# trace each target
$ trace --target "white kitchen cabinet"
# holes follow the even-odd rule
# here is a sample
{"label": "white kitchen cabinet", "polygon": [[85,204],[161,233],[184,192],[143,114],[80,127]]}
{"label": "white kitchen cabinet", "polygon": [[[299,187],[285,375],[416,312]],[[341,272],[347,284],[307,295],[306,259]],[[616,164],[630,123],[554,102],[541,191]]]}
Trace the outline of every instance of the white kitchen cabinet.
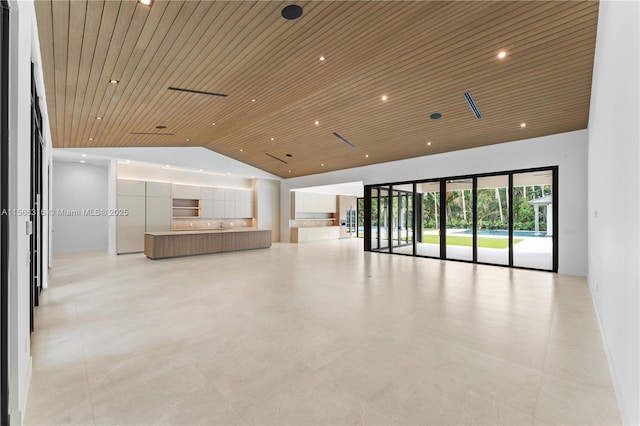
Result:
{"label": "white kitchen cabinet", "polygon": [[335,226],[325,226],[321,227],[300,227],[291,229],[291,243],[299,243],[309,241],[327,240],[338,239],[339,237],[339,227]]}
{"label": "white kitchen cabinet", "polygon": [[236,212],[236,204],[235,200],[225,200],[224,203],[224,218],[235,218],[237,217]]}
{"label": "white kitchen cabinet", "polygon": [[214,214],[214,201],[211,199],[202,199],[200,203],[200,217],[206,219],[211,219],[215,217]]}
{"label": "white kitchen cabinet", "polygon": [[172,194],[173,198],[184,199],[201,199],[201,189],[199,186],[185,185],[173,184],[172,190]]}
{"label": "white kitchen cabinet", "polygon": [[162,197],[146,196],[146,217],[145,228],[146,232],[162,232],[171,230],[171,219],[172,213],[171,198],[167,197]]}
{"label": "white kitchen cabinet", "polygon": [[[117,208],[122,211],[127,210],[128,214],[117,216],[117,243],[117,254],[140,252],[144,251],[144,237],[146,216],[145,209],[145,197],[133,195],[117,195]],[[142,181],[143,186],[144,188],[144,182]]]}
{"label": "white kitchen cabinet", "polygon": [[236,195],[236,201],[247,202],[251,202],[253,197],[253,192],[248,190],[237,190]]}
{"label": "white kitchen cabinet", "polygon": [[253,216],[253,203],[249,201],[236,201],[236,217],[241,218],[252,218]]}
{"label": "white kitchen cabinet", "polygon": [[224,189],[224,200],[227,201],[235,201],[236,199],[237,190],[235,189]]}
{"label": "white kitchen cabinet", "polygon": [[[146,184],[146,197],[156,197],[171,198],[172,192],[172,184],[163,182],[155,182],[148,181]],[[128,195],[133,195],[132,193]]]}
{"label": "white kitchen cabinet", "polygon": [[224,201],[225,199],[225,189],[223,188],[213,188],[213,200],[216,201]]}
{"label": "white kitchen cabinet", "polygon": [[201,199],[206,200],[213,200],[214,198],[213,194],[214,192],[214,188],[212,187],[202,187],[200,188],[201,194]]}
{"label": "white kitchen cabinet", "polygon": [[224,200],[213,200],[213,218],[217,219],[221,219],[225,218],[225,204]]}
{"label": "white kitchen cabinet", "polygon": [[145,181],[118,179],[117,182],[117,195],[139,196],[144,197],[146,190]]}

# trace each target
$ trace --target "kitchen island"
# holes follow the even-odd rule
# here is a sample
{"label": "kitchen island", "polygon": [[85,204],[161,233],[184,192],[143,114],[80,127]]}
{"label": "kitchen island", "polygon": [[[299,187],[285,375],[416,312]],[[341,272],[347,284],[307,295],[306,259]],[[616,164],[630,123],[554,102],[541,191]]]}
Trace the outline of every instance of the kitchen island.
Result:
{"label": "kitchen island", "polygon": [[205,254],[254,249],[271,247],[271,231],[253,228],[236,228],[234,229],[223,229],[190,231],[146,232],[144,239],[144,253],[148,258],[153,259]]}

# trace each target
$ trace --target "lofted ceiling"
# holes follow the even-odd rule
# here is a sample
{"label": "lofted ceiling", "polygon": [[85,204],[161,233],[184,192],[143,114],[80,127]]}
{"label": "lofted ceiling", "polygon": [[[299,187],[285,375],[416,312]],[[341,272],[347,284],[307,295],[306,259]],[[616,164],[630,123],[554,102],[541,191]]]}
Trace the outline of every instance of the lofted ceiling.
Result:
{"label": "lofted ceiling", "polygon": [[[154,1],[151,7],[132,1],[35,0],[53,147],[110,147],[201,146],[285,178],[324,172],[583,129],[587,128],[598,9],[595,1],[443,1]],[[283,19],[280,11],[289,4],[301,5],[305,13],[297,20]],[[476,119],[463,93],[470,92],[483,118]],[[173,90],[169,87],[228,95],[222,96]],[[434,113],[442,114],[439,120],[429,118]]]}

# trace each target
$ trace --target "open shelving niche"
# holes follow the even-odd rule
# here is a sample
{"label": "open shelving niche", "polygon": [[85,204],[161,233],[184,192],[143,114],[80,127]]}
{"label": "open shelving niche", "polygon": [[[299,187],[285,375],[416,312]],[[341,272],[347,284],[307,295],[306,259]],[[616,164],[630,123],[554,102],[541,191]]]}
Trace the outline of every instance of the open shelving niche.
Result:
{"label": "open shelving niche", "polygon": [[172,217],[177,218],[196,218],[200,217],[200,199],[187,199],[173,198],[172,205]]}

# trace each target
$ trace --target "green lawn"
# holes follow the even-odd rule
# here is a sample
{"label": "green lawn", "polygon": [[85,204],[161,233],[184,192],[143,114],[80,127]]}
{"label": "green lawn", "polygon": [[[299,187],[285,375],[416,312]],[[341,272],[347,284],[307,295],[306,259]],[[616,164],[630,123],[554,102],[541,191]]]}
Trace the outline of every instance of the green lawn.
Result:
{"label": "green lawn", "polygon": [[[478,237],[478,247],[483,248],[490,248],[503,249],[508,247],[508,238],[496,238]],[[465,246],[470,247],[472,246],[472,236],[458,236],[448,235],[446,239],[447,245]],[[439,244],[439,235],[425,234],[423,237],[423,243]],[[514,238],[514,245],[522,241],[522,239]]]}

